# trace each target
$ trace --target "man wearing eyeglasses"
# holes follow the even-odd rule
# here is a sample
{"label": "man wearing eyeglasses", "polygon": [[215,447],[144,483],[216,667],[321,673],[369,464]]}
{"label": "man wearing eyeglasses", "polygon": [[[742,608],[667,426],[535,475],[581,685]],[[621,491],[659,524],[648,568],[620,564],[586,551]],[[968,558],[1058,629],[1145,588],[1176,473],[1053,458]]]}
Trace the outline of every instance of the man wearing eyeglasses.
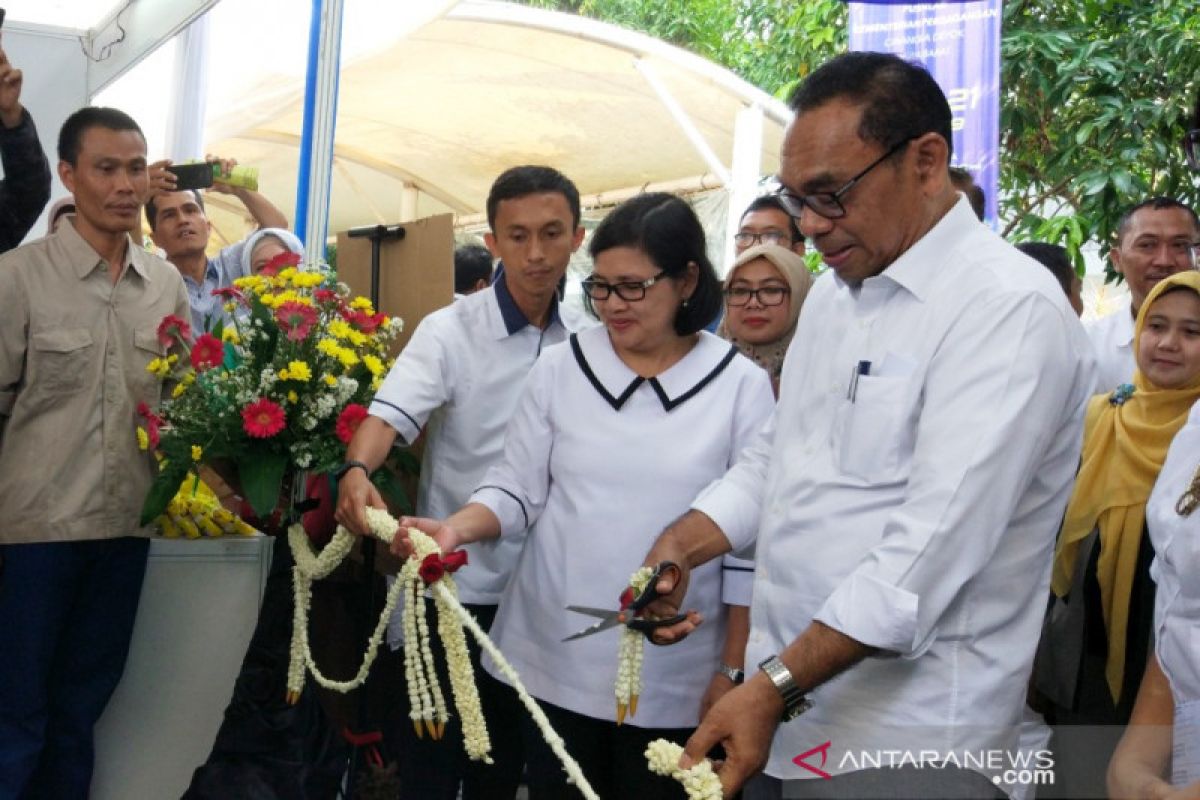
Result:
{"label": "man wearing eyeglasses", "polygon": [[1144,299],[1159,281],[1180,271],[1196,268],[1194,246],[1200,239],[1200,222],[1192,208],[1172,198],[1154,197],[1139,203],[1124,213],[1118,223],[1115,243],[1108,254],[1115,272],[1122,276],[1130,291],[1130,305],[1091,323],[1087,329],[1098,364],[1096,393],[1107,393],[1126,383],[1132,383],[1135,367],[1133,345],[1135,320]]}
{"label": "man wearing eyeglasses", "polygon": [[756,198],[743,212],[738,231],[734,236],[735,252],[739,255],[751,247],[763,244],[777,245],[791,250],[802,256],[805,251],[804,237],[800,232],[795,219],[788,213],[777,195],[769,194]]}
{"label": "man wearing eyeglasses", "polygon": [[[671,560],[688,568],[756,540],[756,566],[746,664],[760,666],[711,708],[687,746],[684,765],[722,743],[728,756],[718,771],[728,792],[764,769],[746,789],[747,800],[788,797],[1005,797],[980,755],[1012,753],[1045,606],[1030,599],[1046,596],[1055,536],[1078,461],[1084,408],[1093,383],[1093,363],[1084,331],[1051,274],[990,231],[949,183],[951,115],[945,95],[925,70],[891,55],[858,52],[837,57],[810,75],[790,98],[795,115],[782,145],[780,198],[830,269],[815,281],[785,363],[777,414],[724,478],[710,485],[654,545],[645,563]],[[661,615],[681,606],[687,575],[657,585],[670,596],[649,609]],[[693,629],[686,621],[656,636],[672,641]]]}

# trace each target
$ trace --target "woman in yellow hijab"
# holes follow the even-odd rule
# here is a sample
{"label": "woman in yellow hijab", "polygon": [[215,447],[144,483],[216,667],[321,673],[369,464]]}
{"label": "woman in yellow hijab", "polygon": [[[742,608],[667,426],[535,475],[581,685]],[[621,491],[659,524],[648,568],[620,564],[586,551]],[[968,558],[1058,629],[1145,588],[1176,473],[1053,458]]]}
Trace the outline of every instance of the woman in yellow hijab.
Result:
{"label": "woman in yellow hijab", "polygon": [[[1057,599],[1039,650],[1037,688],[1053,702],[1054,723],[1126,725],[1146,661],[1153,616],[1153,583],[1148,574],[1153,552],[1145,531],[1145,506],[1172,440],[1200,395],[1200,272],[1190,270],[1161,280],[1143,303],[1136,323],[1134,345],[1137,368],[1133,381],[1109,395],[1095,395],[1087,411],[1081,465],[1061,531],[1050,584]],[[1077,624],[1056,626],[1056,618],[1074,617]],[[1094,750],[1091,755],[1093,769],[1100,763]]]}

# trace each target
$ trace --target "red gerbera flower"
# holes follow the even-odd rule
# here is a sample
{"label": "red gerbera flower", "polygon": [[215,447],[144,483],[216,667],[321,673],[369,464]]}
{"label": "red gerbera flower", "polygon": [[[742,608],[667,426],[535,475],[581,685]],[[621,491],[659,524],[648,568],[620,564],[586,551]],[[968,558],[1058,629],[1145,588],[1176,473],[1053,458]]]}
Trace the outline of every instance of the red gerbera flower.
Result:
{"label": "red gerbera flower", "polygon": [[192,334],[190,323],[175,315],[167,315],[161,322],[157,330],[158,341],[165,347],[170,347],[177,342],[184,343],[190,341]]}
{"label": "red gerbera flower", "polygon": [[212,290],[211,294],[225,300],[242,301],[246,298],[239,288],[232,286],[220,287]]}
{"label": "red gerbera flower", "polygon": [[204,371],[221,365],[224,359],[224,347],[223,342],[212,334],[205,333],[198,338],[193,347],[191,354],[191,365],[198,371]]}
{"label": "red gerbera flower", "polygon": [[275,314],[277,321],[284,330],[288,339],[292,341],[303,341],[317,321],[317,311],[310,306],[294,301],[288,301],[278,307]]}
{"label": "red gerbera flower", "polygon": [[314,299],[318,302],[323,304],[337,301],[338,297],[337,293],[333,290],[326,288],[318,288],[313,293]]}
{"label": "red gerbera flower", "polygon": [[150,449],[156,449],[160,440],[159,428],[163,420],[149,408],[148,404],[143,401],[137,405],[137,414],[144,419],[149,442]]}
{"label": "red gerbera flower", "polygon": [[366,334],[373,334],[387,317],[384,313],[369,314],[359,308],[351,312],[348,316],[348,320]]}
{"label": "red gerbera flower", "polygon": [[243,423],[243,428],[249,436],[257,438],[269,438],[280,432],[286,425],[286,416],[283,408],[267,398],[260,398],[242,409]]}
{"label": "red gerbera flower", "polygon": [[259,274],[269,277],[273,277],[279,272],[287,267],[293,267],[299,265],[301,259],[301,255],[288,251],[276,255],[272,258],[264,265]]}
{"label": "red gerbera flower", "polygon": [[362,421],[368,417],[368,409],[361,405],[352,403],[347,405],[340,414],[335,424],[335,432],[338,438],[345,444],[349,444]]}

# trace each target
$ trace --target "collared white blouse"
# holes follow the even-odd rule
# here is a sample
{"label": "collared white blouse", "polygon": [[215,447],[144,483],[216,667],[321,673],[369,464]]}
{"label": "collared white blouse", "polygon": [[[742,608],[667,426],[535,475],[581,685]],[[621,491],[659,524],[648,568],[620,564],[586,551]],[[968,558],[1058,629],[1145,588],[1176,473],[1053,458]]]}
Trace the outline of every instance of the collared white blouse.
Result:
{"label": "collared white blouse", "polygon": [[[720,338],[704,332],[690,352],[657,378],[641,379],[618,358],[604,328],[596,328],[573,336],[570,343],[548,349],[531,372],[528,385],[506,434],[504,460],[488,472],[472,500],[487,505],[501,520],[502,538],[531,526],[516,570],[503,598],[491,633],[534,697],[592,718],[614,720],[618,629],[570,642],[561,640],[596,620],[566,610],[567,604],[617,608],[620,593],[661,530],[681,513],[699,490],[726,471],[772,410],[773,398],[767,374]],[[645,727],[685,727],[697,725],[700,698],[718,661],[724,633],[720,563],[715,561],[692,573],[686,605],[699,610],[708,621],[679,646],[645,648],[642,692],[636,717],[625,723]]]}
{"label": "collared white blouse", "polygon": [[963,198],[940,222],[881,274],[850,287],[830,272],[818,278],[805,304],[782,374],[780,400],[772,423],[728,475],[701,495],[693,505],[716,522],[736,546],[758,535],[747,663],[752,665],[787,646],[815,619],[881,651],[813,691],[814,708],[777,731],[766,772],[787,779],[812,777],[793,758],[830,741],[825,771],[852,772],[860,752],[983,749],[1012,747],[1045,606],[1053,546],[1080,454],[1084,408],[1093,386],[1093,359],[1083,329],[1050,274],[979,223]]}

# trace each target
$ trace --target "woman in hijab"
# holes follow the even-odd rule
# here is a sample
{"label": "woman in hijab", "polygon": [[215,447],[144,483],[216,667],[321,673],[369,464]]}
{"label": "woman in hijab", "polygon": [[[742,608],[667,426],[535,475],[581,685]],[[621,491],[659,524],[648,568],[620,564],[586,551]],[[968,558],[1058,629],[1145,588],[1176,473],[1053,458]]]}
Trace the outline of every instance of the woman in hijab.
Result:
{"label": "woman in hijab", "polygon": [[241,275],[246,276],[258,274],[271,259],[285,252],[290,252],[302,256],[304,252],[304,245],[292,232],[279,228],[262,228],[247,238],[241,253]]}
{"label": "woman in hijab", "polygon": [[[776,397],[784,358],[795,331],[802,304],[814,280],[801,254],[777,244],[760,244],[744,251],[737,257],[726,278],[724,287],[725,314],[717,334],[734,343],[741,352],[767,371]],[[744,653],[750,627],[749,614],[754,562],[731,554],[724,557],[722,564],[722,602],[728,606],[728,627],[720,661],[702,699],[701,714],[745,677]]]}
{"label": "woman in hijab", "polygon": [[784,356],[794,334],[801,307],[813,281],[812,275],[801,255],[780,245],[763,244],[748,249],[738,256],[725,280],[725,315],[717,334],[733,343],[746,355],[766,370],[777,393]]}
{"label": "woman in hijab", "polygon": [[1154,550],[1147,532],[1147,502],[1171,444],[1200,394],[1200,273],[1188,270],[1163,280],[1151,291],[1136,320],[1134,345],[1137,367],[1132,384],[1125,384],[1109,395],[1095,395],[1088,408],[1080,469],[1059,538],[1050,585],[1056,598],[1039,650],[1036,680],[1038,690],[1052,702],[1047,719],[1053,724],[1110,725],[1114,735],[1098,753],[1096,740],[1060,735],[1055,759],[1059,775],[1088,781],[1087,796],[1103,796],[1104,788],[1098,764],[1106,763],[1120,729],[1130,718],[1147,658],[1153,621],[1155,587],[1149,572]]}

